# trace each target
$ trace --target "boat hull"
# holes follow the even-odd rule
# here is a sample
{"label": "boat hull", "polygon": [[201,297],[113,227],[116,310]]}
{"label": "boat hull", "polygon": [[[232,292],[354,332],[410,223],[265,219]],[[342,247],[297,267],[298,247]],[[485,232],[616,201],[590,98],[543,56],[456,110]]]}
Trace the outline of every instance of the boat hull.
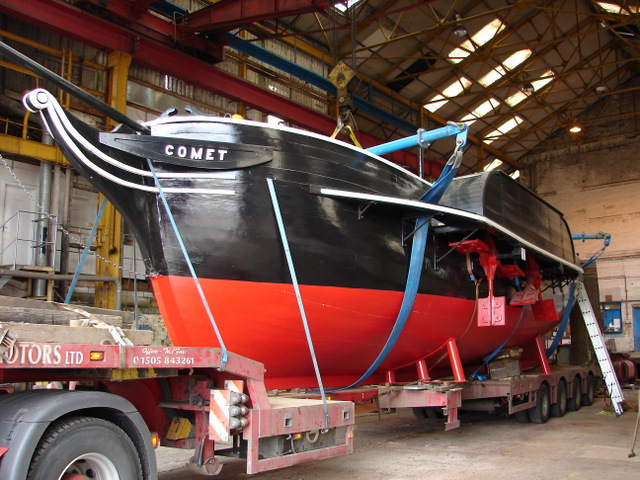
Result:
{"label": "boat hull", "polygon": [[[264,362],[266,370],[265,378],[269,388],[315,387],[317,383],[295,294],[291,284],[201,279],[201,284],[227,349]],[[446,351],[446,342],[452,338],[456,340],[462,362],[468,369],[480,367],[479,360],[488,355],[499,345],[506,341],[504,348],[525,345],[554,326],[556,322],[536,320],[531,309],[508,307],[505,326],[477,327],[475,300],[426,294],[418,294],[410,317],[394,349],[368,382],[385,382],[384,371],[395,370],[397,380],[414,381],[417,377],[416,361],[425,359],[433,379],[450,374],[450,366]],[[300,285],[300,290],[319,367],[325,386],[345,386],[357,381],[373,362],[388,338],[402,300],[402,292],[325,286]],[[163,318],[172,318],[166,325],[170,336],[177,345],[219,346],[193,281],[190,277],[152,276],[151,280]]]}
{"label": "boat hull", "polygon": [[[561,294],[567,280],[577,275],[569,232],[561,214],[509,179],[487,174],[455,182],[442,207],[419,201],[431,185],[388,161],[342,142],[288,128],[272,128],[259,123],[206,117],[182,117],[149,122],[151,135],[135,135],[125,130],[102,133],[66,115],[51,97],[28,94],[30,108],[41,110],[47,126],[70,162],[116,206],[132,229],[141,249],[161,313],[173,344],[181,346],[222,346],[214,332],[214,322],[227,349],[265,363],[269,388],[285,388],[318,386],[292,277],[296,277],[324,385],[345,386],[359,379],[377,357],[394,327],[407,284],[415,229],[428,229],[427,244],[417,284],[417,294],[399,339],[368,382],[381,381],[388,370],[407,382],[417,378],[415,363],[424,359],[432,377],[451,374],[444,354],[447,341],[455,340],[464,366],[473,368],[498,347],[524,346],[555,326],[567,300]],[[546,309],[540,308],[542,297],[535,296],[526,306],[508,306],[494,324],[479,326],[477,300],[492,296],[508,299],[528,282],[538,291],[552,284],[559,297],[549,313],[552,289],[545,292]],[[486,256],[500,265],[492,282],[488,278]],[[210,318],[197,286],[198,282],[212,314]],[[275,219],[281,214],[287,242]],[[476,247],[486,245],[484,254]]]}

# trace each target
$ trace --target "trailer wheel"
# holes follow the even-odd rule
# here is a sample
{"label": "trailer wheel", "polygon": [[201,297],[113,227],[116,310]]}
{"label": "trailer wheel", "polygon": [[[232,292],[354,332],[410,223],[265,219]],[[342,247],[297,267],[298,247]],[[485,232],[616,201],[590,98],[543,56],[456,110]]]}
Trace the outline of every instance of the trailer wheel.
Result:
{"label": "trailer wheel", "polygon": [[550,415],[553,417],[562,417],[565,415],[567,408],[567,388],[566,384],[564,380],[560,380],[557,386],[557,402],[552,404],[550,408]]}
{"label": "trailer wheel", "polygon": [[549,388],[547,384],[542,384],[537,393],[537,400],[536,405],[528,410],[531,422],[535,424],[544,424],[548,420],[550,413],[550,399]]}
{"label": "trailer wheel", "polygon": [[582,394],[582,382],[580,376],[575,376],[573,383],[573,394],[572,398],[568,399],[567,406],[567,411],[577,411],[581,408]]}
{"label": "trailer wheel", "polygon": [[587,378],[587,382],[586,389],[585,393],[582,394],[581,400],[581,404],[585,406],[592,406],[595,394],[595,384],[593,375],[590,373]]}
{"label": "trailer wheel", "polygon": [[105,420],[91,417],[71,417],[52,424],[43,437],[33,457],[27,480],[63,480],[79,478],[109,480],[134,480],[142,478],[142,471],[137,451],[128,435],[116,425]]}

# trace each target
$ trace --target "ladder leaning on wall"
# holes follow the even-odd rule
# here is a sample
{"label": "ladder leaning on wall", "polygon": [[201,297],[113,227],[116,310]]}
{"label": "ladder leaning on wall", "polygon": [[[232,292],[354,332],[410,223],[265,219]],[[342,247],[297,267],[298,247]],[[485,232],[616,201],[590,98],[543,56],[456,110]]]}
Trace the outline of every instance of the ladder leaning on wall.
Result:
{"label": "ladder leaning on wall", "polygon": [[589,299],[582,278],[575,281],[576,291],[576,296],[598,363],[616,414],[620,416],[623,412],[622,403],[625,399],[616,374],[613,367],[609,353],[604,342],[604,338],[599,326],[591,303]]}

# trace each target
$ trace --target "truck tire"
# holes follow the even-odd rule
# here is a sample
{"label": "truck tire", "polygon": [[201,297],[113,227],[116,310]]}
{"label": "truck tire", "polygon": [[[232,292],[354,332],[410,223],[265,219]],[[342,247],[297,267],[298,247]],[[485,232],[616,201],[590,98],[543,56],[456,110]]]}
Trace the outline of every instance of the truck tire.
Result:
{"label": "truck tire", "polygon": [[582,395],[581,400],[581,404],[585,406],[592,406],[595,394],[595,384],[593,375],[589,374],[587,378],[586,387],[586,391]]}
{"label": "truck tire", "polygon": [[535,406],[528,409],[530,421],[535,424],[543,424],[547,422],[550,414],[550,394],[548,385],[543,383],[540,387],[537,393],[537,401]]}
{"label": "truck tire", "polygon": [[567,411],[577,411],[580,409],[582,400],[582,381],[580,377],[576,376],[572,384],[573,390],[573,396],[568,400],[567,405]]}
{"label": "truck tire", "polygon": [[553,417],[562,417],[565,415],[567,408],[567,388],[565,380],[560,380],[557,386],[557,402],[552,404],[551,403],[550,414]]}
{"label": "truck tire", "polygon": [[516,419],[517,423],[525,424],[530,423],[530,420],[528,412],[529,409],[528,409],[516,412],[513,414]]}
{"label": "truck tire", "polygon": [[33,457],[27,480],[61,480],[76,475],[87,478],[98,478],[106,480],[135,480],[142,479],[142,470],[138,454],[132,441],[124,431],[114,424],[102,419],[90,417],[69,417],[52,424],[43,437]]}

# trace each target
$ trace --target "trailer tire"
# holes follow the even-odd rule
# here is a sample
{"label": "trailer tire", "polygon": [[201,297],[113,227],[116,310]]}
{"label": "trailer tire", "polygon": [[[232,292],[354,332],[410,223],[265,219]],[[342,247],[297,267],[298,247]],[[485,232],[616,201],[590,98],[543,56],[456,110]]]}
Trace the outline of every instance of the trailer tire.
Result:
{"label": "trailer tire", "polygon": [[551,403],[550,414],[553,417],[563,417],[567,410],[567,388],[565,380],[560,380],[556,388],[557,402],[552,404]]}
{"label": "trailer tire", "polygon": [[573,388],[573,396],[568,400],[567,405],[567,411],[578,411],[582,404],[582,379],[577,375],[574,379],[572,386]]}
{"label": "trailer tire", "polygon": [[135,480],[143,478],[139,457],[132,441],[124,431],[114,424],[102,419],[91,417],[69,417],[52,424],[43,437],[33,457],[26,480],[61,480],[66,476],[76,475],[87,478],[98,478],[106,480]]}
{"label": "trailer tire", "polygon": [[538,390],[536,397],[537,399],[536,405],[528,410],[531,423],[538,424],[543,424],[547,422],[550,414],[550,394],[548,385],[543,383]]}
{"label": "trailer tire", "polygon": [[590,373],[587,377],[586,387],[586,391],[582,395],[581,400],[581,404],[585,406],[592,406],[595,394],[595,384],[593,375]]}

